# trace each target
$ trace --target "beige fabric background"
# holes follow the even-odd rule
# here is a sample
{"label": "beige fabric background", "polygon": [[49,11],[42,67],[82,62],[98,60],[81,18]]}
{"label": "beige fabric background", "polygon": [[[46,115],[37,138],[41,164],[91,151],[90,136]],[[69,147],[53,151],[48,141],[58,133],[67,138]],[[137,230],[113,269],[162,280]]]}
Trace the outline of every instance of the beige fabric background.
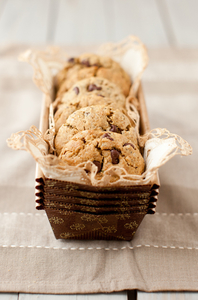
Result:
{"label": "beige fabric background", "polygon": [[94,241],[73,241],[55,240],[48,221],[43,211],[36,211],[34,201],[34,180],[35,164],[30,155],[22,151],[14,151],[8,148],[5,141],[13,132],[27,129],[32,125],[38,126],[42,94],[34,85],[31,79],[32,75],[32,70],[30,66],[17,61],[17,55],[28,47],[7,46],[0,48],[0,95],[1,107],[0,126],[1,130],[0,185],[0,292],[57,293],[87,293],[119,291],[126,289],[137,289],[145,291],[185,290],[190,291],[198,291],[198,175],[197,167],[198,163],[198,123],[197,119],[198,105],[198,50],[168,50],[161,49],[149,51],[150,63],[143,77],[143,86],[150,120],[151,128],[160,127],[165,127],[171,132],[179,134],[190,143],[193,148],[193,155],[189,157],[175,157],[160,169],[160,177],[161,185],[156,214],[146,216],[139,228],[132,242]]}

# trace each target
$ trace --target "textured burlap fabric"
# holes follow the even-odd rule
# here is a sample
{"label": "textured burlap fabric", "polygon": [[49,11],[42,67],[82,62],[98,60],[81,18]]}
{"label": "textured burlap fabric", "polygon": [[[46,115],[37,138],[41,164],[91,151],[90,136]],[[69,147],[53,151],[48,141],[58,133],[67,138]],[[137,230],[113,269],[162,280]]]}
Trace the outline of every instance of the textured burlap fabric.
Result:
{"label": "textured burlap fabric", "polygon": [[32,125],[39,126],[39,120],[42,94],[34,85],[31,79],[32,71],[29,65],[17,61],[17,55],[28,47],[9,47],[0,48],[1,137],[0,210],[0,292],[59,293],[90,293],[120,291],[126,289],[137,289],[145,291],[185,290],[192,291],[198,291],[198,189],[197,185],[198,145],[197,137],[198,125],[197,119],[198,103],[198,89],[197,85],[198,71],[198,51],[177,50],[153,50],[149,52],[150,63],[143,77],[143,86],[150,120],[151,128],[159,127],[166,128],[171,132],[176,133],[189,142],[193,148],[193,155],[188,157],[175,157],[159,170],[161,185],[156,215],[146,215],[136,234],[131,242],[109,241],[86,241],[56,240],[44,211],[36,211],[34,199],[34,181],[35,163],[28,153],[21,151],[14,151],[7,147],[6,140],[13,132],[27,129]]}

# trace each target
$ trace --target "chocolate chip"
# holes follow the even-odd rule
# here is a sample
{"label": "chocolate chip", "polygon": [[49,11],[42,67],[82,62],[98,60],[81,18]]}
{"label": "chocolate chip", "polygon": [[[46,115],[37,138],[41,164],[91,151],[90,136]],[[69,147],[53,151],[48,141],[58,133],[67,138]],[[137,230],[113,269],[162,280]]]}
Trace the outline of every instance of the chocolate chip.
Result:
{"label": "chocolate chip", "polygon": [[105,133],[102,137],[102,138],[106,138],[113,141],[113,137],[112,139],[108,133]]}
{"label": "chocolate chip", "polygon": [[91,112],[84,112],[84,116],[87,117],[90,113]]}
{"label": "chocolate chip", "polygon": [[81,64],[86,66],[89,67],[90,67],[90,64],[88,60],[83,60],[82,59]]}
{"label": "chocolate chip", "polygon": [[118,150],[114,149],[112,149],[111,152],[112,164],[118,164],[119,162],[119,156],[120,154]]}
{"label": "chocolate chip", "polygon": [[116,132],[117,134],[118,130],[118,127],[115,125],[111,125],[110,131],[112,132]]}
{"label": "chocolate chip", "polygon": [[123,146],[123,147],[129,145],[133,147],[135,150],[135,146],[131,143],[125,143]]}
{"label": "chocolate chip", "polygon": [[102,87],[99,87],[94,84],[90,84],[87,89],[89,90],[87,91],[91,91],[89,92],[96,90],[102,90]]}
{"label": "chocolate chip", "polygon": [[99,161],[95,161],[94,159],[93,163],[98,167],[98,169],[97,173],[101,171],[102,166],[100,162]]}
{"label": "chocolate chip", "polygon": [[68,62],[73,63],[75,62],[75,58],[72,57],[68,59]]}
{"label": "chocolate chip", "polygon": [[79,88],[78,87],[74,87],[73,89],[75,92],[77,96],[79,93]]}

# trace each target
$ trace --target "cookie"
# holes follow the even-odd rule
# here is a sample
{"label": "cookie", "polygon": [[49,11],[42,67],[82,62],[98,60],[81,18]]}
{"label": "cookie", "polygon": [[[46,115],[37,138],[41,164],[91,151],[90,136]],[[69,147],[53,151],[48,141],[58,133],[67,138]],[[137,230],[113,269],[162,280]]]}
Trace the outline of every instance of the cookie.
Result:
{"label": "cookie", "polygon": [[110,107],[99,105],[95,106],[89,106],[78,110],[71,114],[66,121],[66,123],[62,125],[59,129],[55,138],[55,147],[58,155],[59,155],[65,143],[67,143],[71,138],[74,135],[80,131],[87,130],[93,130],[91,129],[106,131],[116,132],[122,134],[126,132],[132,133],[133,136],[135,130],[129,118],[118,109],[113,109]]}
{"label": "cookie", "polygon": [[122,92],[120,88],[115,84],[106,79],[98,77],[91,77],[86,79],[77,82],[66,92],[61,96],[60,102],[68,104],[67,103],[74,99],[82,96],[82,95],[87,96],[94,95],[92,94],[102,97],[106,97],[111,98],[118,102],[120,102],[124,105],[125,101],[125,97]]}
{"label": "cookie", "polygon": [[83,95],[76,98],[67,102],[67,104],[65,103],[61,104],[55,114],[54,118],[55,124],[55,128],[56,132],[58,131],[61,126],[65,123],[70,114],[79,109],[85,107],[89,106],[98,105],[98,104],[108,106],[114,109],[119,109],[124,113],[126,114],[126,110],[124,107],[124,102],[120,101],[115,101],[114,99],[96,95],[95,94],[91,94],[86,96]]}
{"label": "cookie", "polygon": [[71,113],[80,108],[93,105],[105,105],[120,109],[124,112],[126,98],[122,93],[119,87],[107,80],[103,78],[94,77],[90,77],[90,78],[79,81],[67,92],[64,93],[59,101],[56,101],[59,103],[58,108],[56,112],[54,117],[56,126],[56,132],[60,127],[66,120]]}
{"label": "cookie", "polygon": [[71,140],[67,143],[66,143],[61,152],[59,157],[68,164],[74,166],[78,165],[85,162],[90,161],[94,163],[98,169],[97,171],[98,177],[102,177],[104,171],[108,170],[112,167],[124,168],[128,174],[141,175],[144,171],[145,167],[145,163],[137,145],[132,142],[127,136],[114,132],[105,133],[101,130],[86,130],[80,132],[73,136]]}
{"label": "cookie", "polygon": [[124,95],[128,96],[131,84],[131,80],[129,76],[122,68],[119,64],[108,57],[99,56],[95,54],[83,54],[76,58],[70,58],[63,69],[58,73],[56,77],[57,85],[58,93],[57,91],[57,96],[59,96],[70,89],[77,81],[87,78],[94,77],[101,77],[107,79],[115,84],[120,87]]}

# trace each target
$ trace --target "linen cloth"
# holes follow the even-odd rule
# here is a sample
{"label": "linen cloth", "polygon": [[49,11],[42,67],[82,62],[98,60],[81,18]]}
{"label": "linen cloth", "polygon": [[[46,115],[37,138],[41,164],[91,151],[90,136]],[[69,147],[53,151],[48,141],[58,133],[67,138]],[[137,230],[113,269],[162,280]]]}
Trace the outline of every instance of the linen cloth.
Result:
{"label": "linen cloth", "polygon": [[[14,132],[28,129],[32,125],[39,126],[39,122],[42,94],[34,85],[31,79],[33,71],[29,65],[17,61],[18,55],[28,46],[5,46],[0,48],[0,79],[1,109],[0,126],[1,130],[0,187],[0,292],[52,293],[63,294],[92,293],[109,292],[133,289],[145,291],[178,291],[182,290],[191,291],[198,291],[198,173],[198,141],[197,137],[198,127],[197,117],[198,107],[198,50],[184,50],[158,49],[149,51],[150,62],[143,77],[143,86],[150,122],[152,129],[157,127],[166,128],[171,132],[179,135],[190,143],[193,149],[193,155],[188,157],[175,157],[159,170],[161,185],[156,214],[145,217],[131,242],[119,241],[78,241],[56,240],[44,211],[36,211],[34,199],[34,183],[35,163],[28,153],[21,151],[14,151],[6,146],[6,139]],[[72,49],[67,49],[73,54]]]}

